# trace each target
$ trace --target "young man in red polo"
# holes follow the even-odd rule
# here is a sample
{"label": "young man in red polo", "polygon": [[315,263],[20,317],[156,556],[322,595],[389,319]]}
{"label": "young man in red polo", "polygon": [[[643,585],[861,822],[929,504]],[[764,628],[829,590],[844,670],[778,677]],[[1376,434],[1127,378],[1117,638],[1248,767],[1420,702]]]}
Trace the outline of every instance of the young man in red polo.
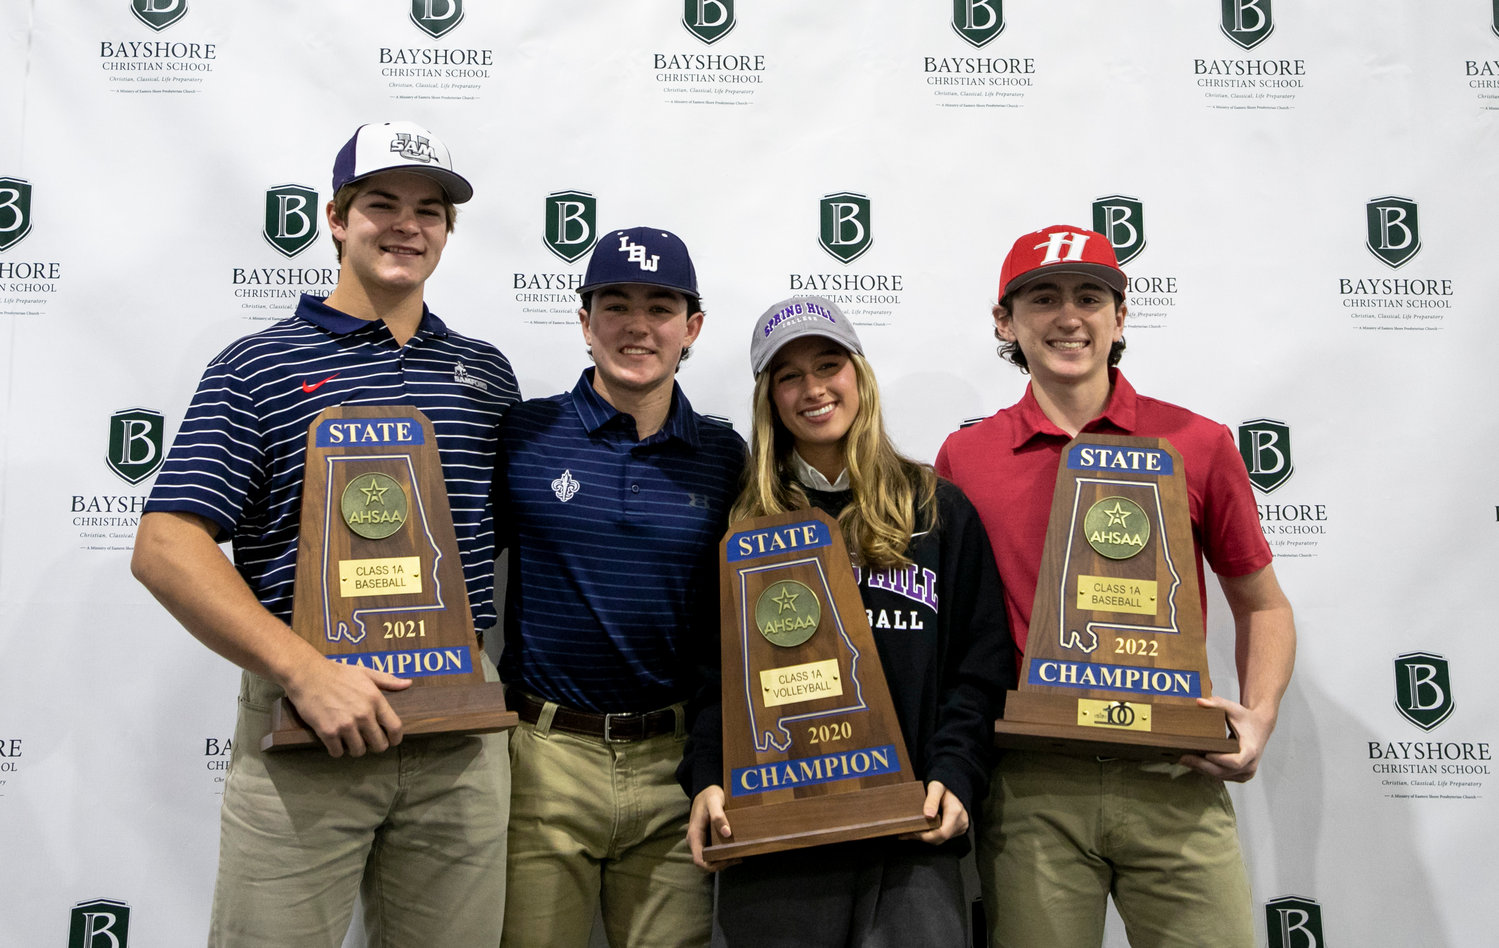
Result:
{"label": "young man in red polo", "polygon": [[937,458],[936,469],[967,492],[984,521],[1003,579],[1009,624],[1020,652],[1025,648],[1060,455],[1067,442],[1081,431],[1167,438],[1184,458],[1198,572],[1204,558],[1217,576],[1235,620],[1239,702],[1215,695],[1198,703],[1224,711],[1240,743],[1239,753],[1184,757],[1176,764],[1010,751],[1000,760],[980,823],[978,861],[993,946],[1077,948],[1101,945],[1107,899],[1112,894],[1133,946],[1251,946],[1254,942],[1252,900],[1224,780],[1247,781],[1256,772],[1292,671],[1295,643],[1292,610],[1276,579],[1245,470],[1227,428],[1174,405],[1139,395],[1116,367],[1124,349],[1126,279],[1105,236],[1080,228],[1056,225],[1018,238],[1003,265],[999,301],[992,312],[1001,355],[1032,377],[1020,402],[948,437]]}

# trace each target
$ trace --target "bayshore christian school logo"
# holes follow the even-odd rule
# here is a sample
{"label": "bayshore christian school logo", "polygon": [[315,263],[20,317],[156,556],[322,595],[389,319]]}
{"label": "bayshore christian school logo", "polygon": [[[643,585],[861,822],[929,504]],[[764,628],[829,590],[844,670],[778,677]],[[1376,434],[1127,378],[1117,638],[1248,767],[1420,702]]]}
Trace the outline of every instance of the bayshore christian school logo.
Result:
{"label": "bayshore christian school logo", "polygon": [[691,34],[706,44],[712,44],[730,32],[736,24],[734,4],[736,0],[684,0],[682,24]]}
{"label": "bayshore christian school logo", "polygon": [[1092,204],[1093,229],[1107,237],[1115,251],[1118,262],[1121,266],[1137,257],[1145,248],[1146,242],[1145,227],[1142,202],[1136,198],[1117,194],[1096,199]]}
{"label": "bayshore christian school logo", "polygon": [[1270,948],[1324,948],[1320,906],[1315,900],[1298,896],[1286,896],[1269,901],[1265,905],[1267,935]]}
{"label": "bayshore christian school logo", "polygon": [[851,192],[840,192],[823,196],[820,202],[820,220],[819,243],[826,252],[846,264],[864,254],[872,244],[871,203],[867,196]]}
{"label": "bayshore christian school logo", "polygon": [[164,462],[164,417],[162,413],[145,408],[135,408],[116,412],[111,416],[107,461],[109,468],[119,477],[132,485],[138,484],[156,472]]}
{"label": "bayshore christian school logo", "polygon": [[1268,494],[1283,485],[1294,473],[1289,426],[1285,422],[1264,418],[1243,422],[1238,429],[1238,446],[1252,484],[1257,491]]}
{"label": "bayshore christian school logo", "polygon": [[78,903],[71,910],[68,944],[68,948],[127,948],[130,913],[130,906],[124,902],[107,899],[97,899]]}
{"label": "bayshore christian school logo", "polygon": [[439,38],[458,26],[464,18],[463,0],[411,0],[410,11],[410,19],[423,32],[434,38]]}
{"label": "bayshore christian school logo", "polygon": [[23,179],[8,177],[0,177],[0,252],[7,250],[22,240],[31,231],[31,204],[32,186]]}
{"label": "bayshore christian school logo", "polygon": [[1235,44],[1246,50],[1252,49],[1264,41],[1274,29],[1272,0],[1221,0],[1221,30]]}
{"label": "bayshore christian school logo", "polygon": [[1370,200],[1366,205],[1366,247],[1378,258],[1392,268],[1398,268],[1414,257],[1421,247],[1417,206],[1412,199],[1394,196],[1386,196]]}
{"label": "bayshore christian school logo", "polygon": [[1414,652],[1401,655],[1395,660],[1396,707],[1403,717],[1424,731],[1431,731],[1450,717],[1455,707],[1446,658],[1433,653]]}
{"label": "bayshore christian school logo", "polygon": [[596,216],[597,201],[590,193],[578,191],[561,191],[548,194],[545,200],[544,242],[548,250],[569,264],[591,251],[597,240]]}
{"label": "bayshore christian school logo", "polygon": [[951,24],[956,33],[975,48],[981,48],[1001,33],[1005,27],[1003,12],[1003,0],[953,0],[953,12]]}
{"label": "bayshore christian school logo", "polygon": [[262,235],[277,251],[289,258],[296,256],[313,243],[318,235],[318,194],[315,189],[295,184],[285,184],[268,189],[265,194],[265,211]]}
{"label": "bayshore christian school logo", "polygon": [[186,15],[188,7],[187,0],[132,0],[131,9],[136,18],[154,31],[160,31],[176,23]]}

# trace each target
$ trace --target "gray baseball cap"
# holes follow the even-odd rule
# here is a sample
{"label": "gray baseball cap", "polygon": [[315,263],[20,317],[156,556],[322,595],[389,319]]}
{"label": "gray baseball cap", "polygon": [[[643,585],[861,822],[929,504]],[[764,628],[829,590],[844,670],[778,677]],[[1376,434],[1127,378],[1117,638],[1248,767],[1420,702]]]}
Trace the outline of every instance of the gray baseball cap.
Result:
{"label": "gray baseball cap", "polygon": [[820,336],[832,340],[851,352],[863,355],[861,345],[853,325],[834,302],[821,296],[793,296],[770,306],[756,323],[750,349],[752,372],[757,375],[768,367],[776,353],[789,342],[807,336]]}

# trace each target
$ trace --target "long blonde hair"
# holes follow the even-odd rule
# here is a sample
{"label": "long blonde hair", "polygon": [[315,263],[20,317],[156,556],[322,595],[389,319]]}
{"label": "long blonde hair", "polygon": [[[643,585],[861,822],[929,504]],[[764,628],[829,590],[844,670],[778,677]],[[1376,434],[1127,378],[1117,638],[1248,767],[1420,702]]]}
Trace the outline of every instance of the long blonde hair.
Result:
{"label": "long blonde hair", "polygon": [[[911,564],[907,549],[920,521],[925,529],[936,527],[936,476],[932,468],[899,454],[884,431],[878,389],[871,365],[860,355],[850,351],[860,403],[858,412],[844,440],[843,452],[853,498],[839,516],[839,524],[852,556],[863,565],[883,569]],[[730,513],[730,521],[809,508],[811,504],[789,465],[794,440],[776,412],[771,399],[772,366],[757,374],[753,398],[751,451],[742,489]]]}

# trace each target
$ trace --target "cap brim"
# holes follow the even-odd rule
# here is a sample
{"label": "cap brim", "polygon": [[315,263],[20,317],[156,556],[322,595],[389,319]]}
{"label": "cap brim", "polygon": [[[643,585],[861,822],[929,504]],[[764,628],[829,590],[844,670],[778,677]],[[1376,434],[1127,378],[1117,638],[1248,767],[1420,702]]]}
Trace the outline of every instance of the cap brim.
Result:
{"label": "cap brim", "polygon": [[1004,290],[1003,296],[1007,297],[1029,285],[1050,276],[1061,274],[1073,274],[1093,277],[1123,296],[1126,292],[1127,278],[1120,270],[1103,265],[1083,262],[1059,262],[1034,269],[1011,280]]}
{"label": "cap brim", "polygon": [[456,205],[468,202],[473,197],[473,188],[466,179],[455,173],[442,168],[426,167],[410,164],[400,164],[373,170],[345,182],[344,185],[353,184],[384,173],[406,173],[427,177],[437,183],[443,190],[449,201]]}

